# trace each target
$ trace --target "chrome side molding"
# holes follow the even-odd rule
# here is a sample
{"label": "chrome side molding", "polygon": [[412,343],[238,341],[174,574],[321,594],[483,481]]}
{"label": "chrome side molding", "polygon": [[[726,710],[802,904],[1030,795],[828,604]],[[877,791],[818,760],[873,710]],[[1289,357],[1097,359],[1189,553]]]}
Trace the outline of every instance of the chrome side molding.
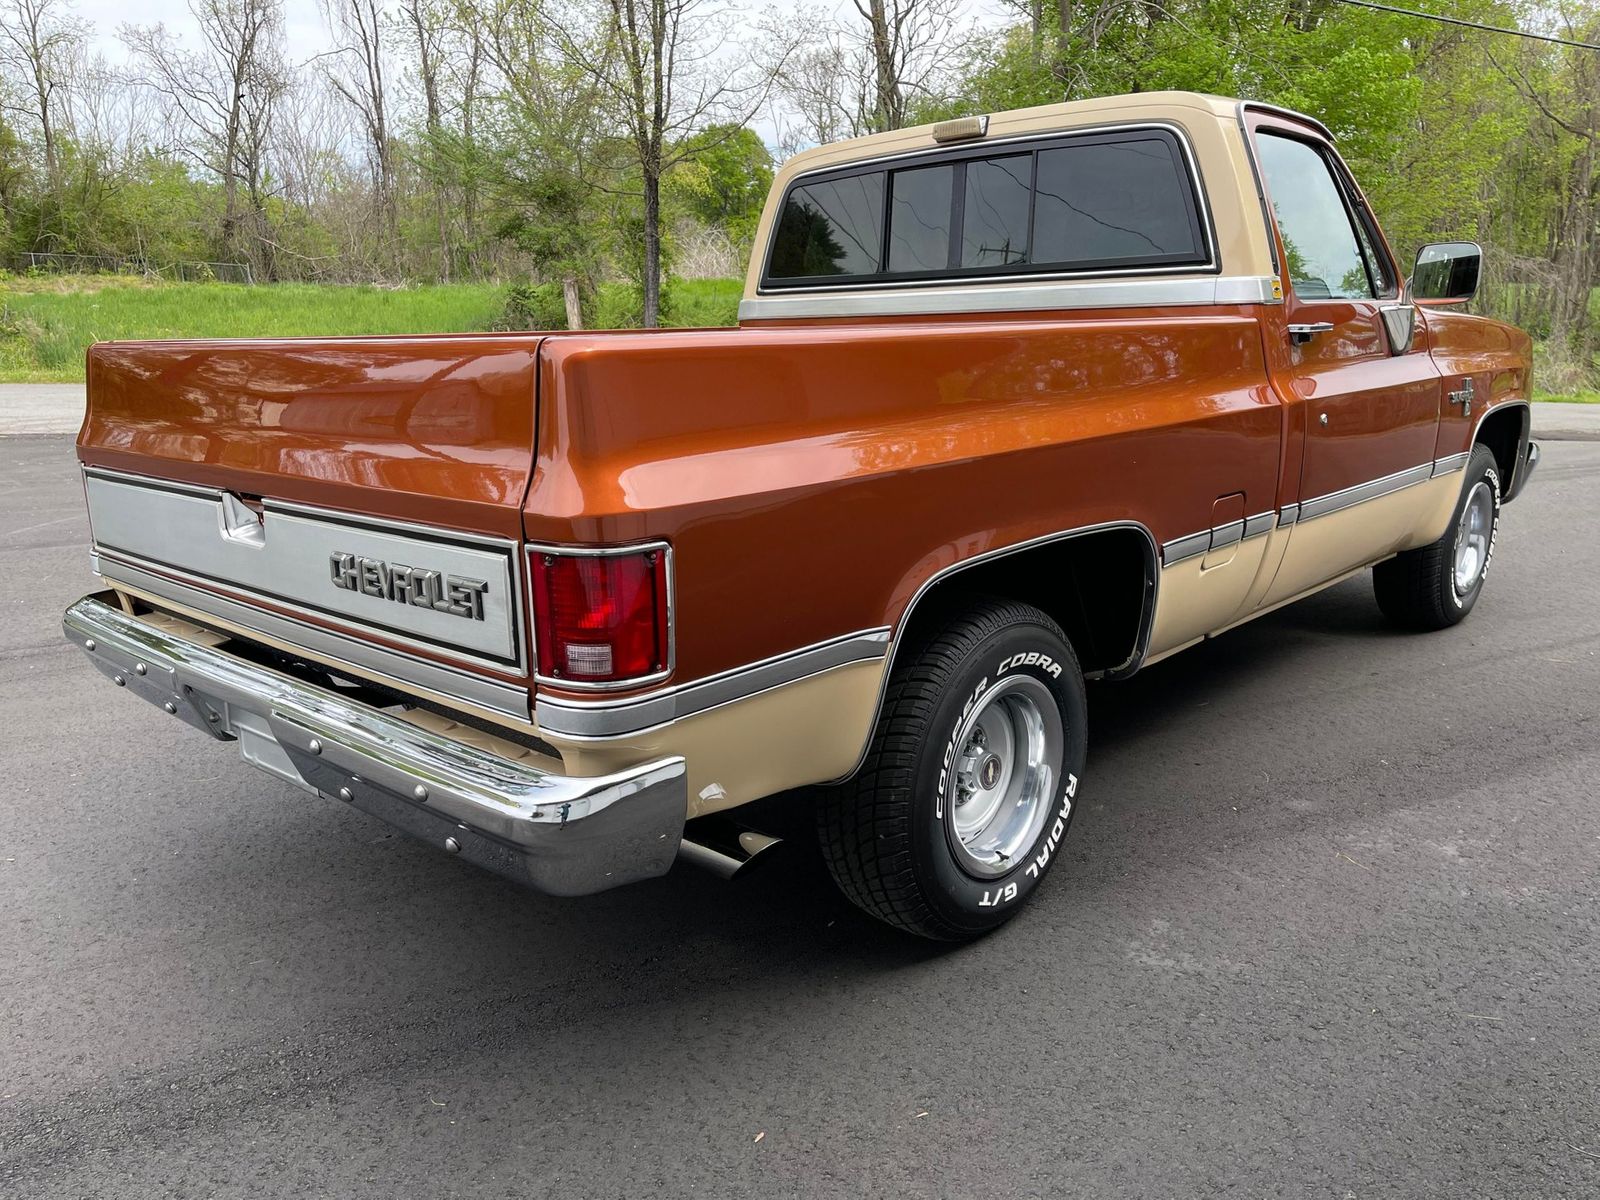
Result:
{"label": "chrome side molding", "polygon": [[1272,529],[1278,516],[1276,512],[1265,512],[1237,521],[1231,522],[1164,543],[1162,547],[1162,562],[1166,567],[1197,556],[1266,534]]}
{"label": "chrome side molding", "polygon": [[542,732],[573,738],[602,738],[641,732],[827,671],[857,662],[883,658],[888,651],[891,631],[883,627],[849,634],[699,680],[636,697],[588,700],[550,697],[541,691],[535,702],[535,721]]}
{"label": "chrome side molding", "polygon": [[1353,506],[1429,480],[1434,476],[1434,463],[1430,461],[1395,473],[1301,502],[1299,520],[1306,521]]}
{"label": "chrome side molding", "polygon": [[1461,452],[1332,493],[1285,505],[1276,511],[1260,513],[1245,520],[1184,536],[1162,543],[1162,565],[1171,566],[1211,550],[1267,533],[1275,525],[1280,528],[1341,510],[1464,468],[1471,454]]}

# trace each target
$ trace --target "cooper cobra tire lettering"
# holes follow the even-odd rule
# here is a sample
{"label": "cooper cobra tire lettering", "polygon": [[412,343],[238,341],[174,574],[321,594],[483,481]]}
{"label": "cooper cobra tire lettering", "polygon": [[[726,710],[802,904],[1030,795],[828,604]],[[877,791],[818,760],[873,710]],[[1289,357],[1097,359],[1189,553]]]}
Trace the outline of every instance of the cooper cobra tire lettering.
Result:
{"label": "cooper cobra tire lettering", "polygon": [[947,793],[950,770],[957,749],[956,740],[962,724],[967,716],[989,686],[989,679],[984,677],[962,707],[959,717],[954,725],[942,758],[935,810],[936,817],[942,820],[944,811],[944,800]]}
{"label": "cooper cobra tire lettering", "polygon": [[[1077,803],[1087,741],[1087,708],[1082,677],[1072,646],[1050,615],[1021,602],[989,597],[952,597],[918,629],[892,670],[885,705],[861,771],[852,781],[818,795],[818,819],[823,855],[836,882],[853,902],[888,924],[938,940],[968,940],[996,927],[1020,910],[1059,859]],[[1004,824],[956,805],[966,799],[967,771],[976,770],[964,740],[969,724],[989,703],[1001,704],[989,735],[1001,740],[1004,721],[1029,719],[1009,703],[1012,696],[1024,698],[1048,730],[1050,760],[1029,791],[1027,828],[999,858],[968,854],[962,837],[991,836]],[[998,760],[1014,751],[998,744],[987,758]]]}
{"label": "cooper cobra tire lettering", "polygon": [[1037,651],[1031,651],[1014,655],[1002,661],[996,671],[996,675],[1002,675],[1017,667],[1037,665],[1053,678],[1060,679],[1063,666],[1048,655]]}

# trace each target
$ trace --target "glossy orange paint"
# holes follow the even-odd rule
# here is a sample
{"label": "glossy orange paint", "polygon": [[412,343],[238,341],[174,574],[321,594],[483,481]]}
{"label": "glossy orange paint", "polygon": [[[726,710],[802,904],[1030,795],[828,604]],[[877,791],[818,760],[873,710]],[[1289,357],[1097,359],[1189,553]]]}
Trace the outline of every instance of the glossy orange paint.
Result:
{"label": "glossy orange paint", "polygon": [[536,335],[100,343],[89,350],[87,380],[91,405],[79,438],[79,457],[89,464],[337,509],[507,537],[519,536],[521,503],[528,484],[534,431]]}
{"label": "glossy orange paint", "polygon": [[1464,379],[1473,379],[1474,395],[1470,413],[1453,403],[1444,404],[1437,436],[1436,457],[1443,457],[1469,450],[1479,420],[1492,406],[1531,398],[1532,337],[1513,326],[1450,308],[1432,308],[1425,310],[1429,351],[1449,390],[1459,390]]}
{"label": "glossy orange paint", "polygon": [[692,679],[854,631],[894,624],[917,588],[936,572],[968,556],[1069,527],[1128,520],[1142,524],[1158,543],[1208,527],[1217,497],[1242,491],[1251,514],[1276,505],[1284,417],[1267,381],[1257,310],[1219,307],[768,325],[748,324],[736,334],[554,335],[543,344],[537,465],[524,516],[530,540],[584,544],[665,538],[675,547],[678,681]]}

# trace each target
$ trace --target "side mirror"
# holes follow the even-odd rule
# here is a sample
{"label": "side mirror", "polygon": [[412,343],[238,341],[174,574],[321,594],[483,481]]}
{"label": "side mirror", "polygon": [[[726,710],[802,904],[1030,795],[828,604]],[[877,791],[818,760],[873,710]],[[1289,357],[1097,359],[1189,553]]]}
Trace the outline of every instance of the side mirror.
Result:
{"label": "side mirror", "polygon": [[1419,250],[1412,276],[1407,288],[1408,299],[1420,304],[1463,304],[1473,299],[1478,290],[1481,271],[1482,251],[1479,245],[1470,241],[1427,244]]}

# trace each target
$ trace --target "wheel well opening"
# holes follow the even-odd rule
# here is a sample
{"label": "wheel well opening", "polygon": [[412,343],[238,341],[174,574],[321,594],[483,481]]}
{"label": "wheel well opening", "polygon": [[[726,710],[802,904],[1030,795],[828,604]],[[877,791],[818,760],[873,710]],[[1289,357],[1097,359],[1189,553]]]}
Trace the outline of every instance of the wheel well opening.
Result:
{"label": "wheel well opening", "polygon": [[1506,497],[1513,487],[1519,452],[1527,432],[1528,410],[1525,405],[1515,404],[1493,413],[1484,418],[1475,436],[1475,444],[1484,444],[1496,458],[1502,497]]}
{"label": "wheel well opening", "polygon": [[945,617],[967,597],[995,596],[1032,604],[1061,624],[1086,676],[1114,672],[1130,663],[1142,646],[1153,601],[1155,570],[1151,540],[1142,530],[1129,526],[1096,531],[984,561],[959,570],[934,585],[913,607],[901,635]]}

